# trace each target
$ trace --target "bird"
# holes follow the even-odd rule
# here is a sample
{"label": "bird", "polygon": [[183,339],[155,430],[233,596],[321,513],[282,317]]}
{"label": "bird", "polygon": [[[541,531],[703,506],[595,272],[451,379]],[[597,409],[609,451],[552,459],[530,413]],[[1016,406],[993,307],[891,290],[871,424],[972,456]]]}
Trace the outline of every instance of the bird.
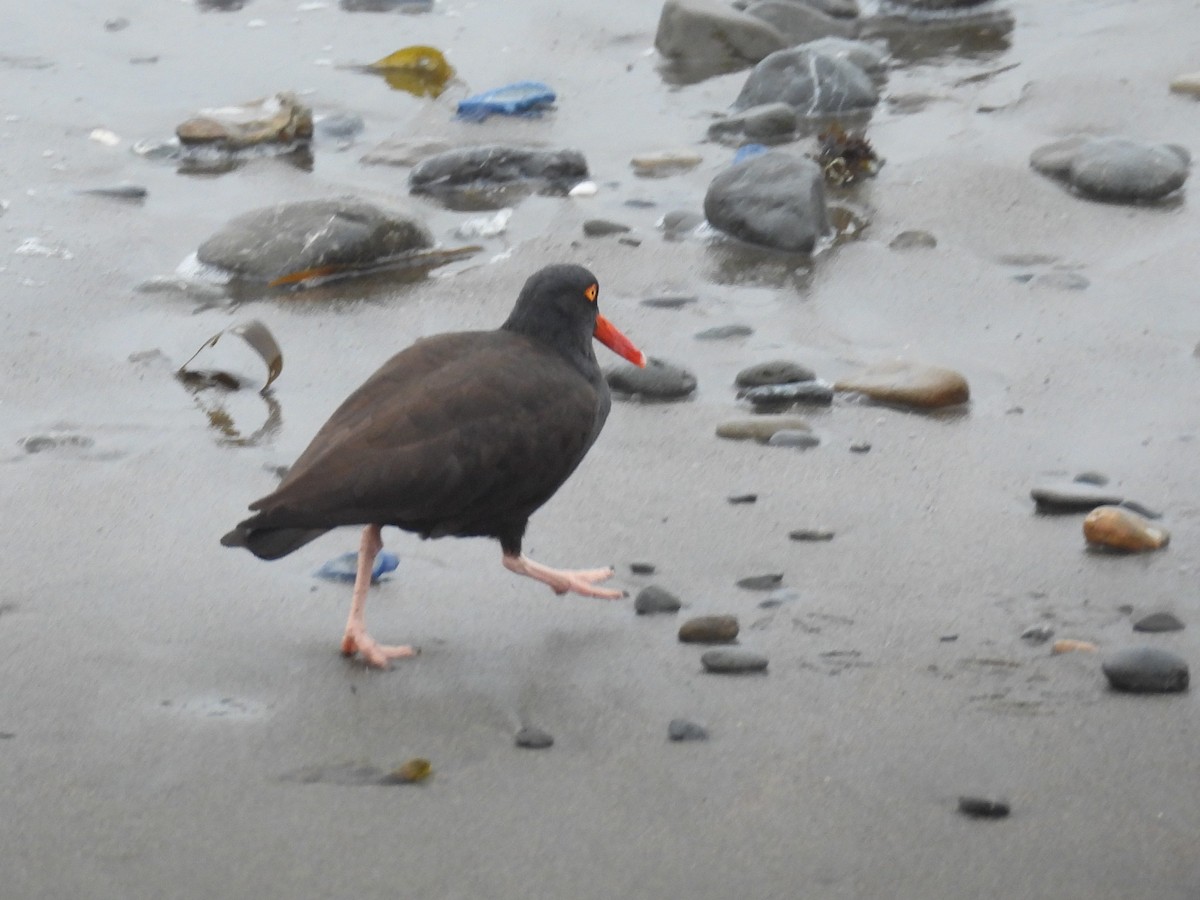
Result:
{"label": "bird", "polygon": [[499,540],[503,567],[546,584],[556,593],[615,599],[625,594],[598,585],[614,574],[611,567],[577,570],[555,569],[532,560],[521,551],[529,516],[549,500],[579,465],[599,435],[611,408],[611,395],[595,354],[593,338],[636,366],[645,367],[647,357],[598,310],[599,281],[585,266],[558,263],[537,270],[525,283],[508,318],[496,330],[446,333],[421,339],[389,359],[337,407],[273,492],[250,504],[251,515],[222,537],[223,546],[245,548],[264,561],[282,558],[338,526],[363,525],[350,612],[341,643],[343,656],[358,656],[370,667],[389,669],[390,661],[418,654],[412,645],[380,645],[365,628],[365,606],[374,560],[383,545],[381,528],[392,525],[425,538],[484,537]]}

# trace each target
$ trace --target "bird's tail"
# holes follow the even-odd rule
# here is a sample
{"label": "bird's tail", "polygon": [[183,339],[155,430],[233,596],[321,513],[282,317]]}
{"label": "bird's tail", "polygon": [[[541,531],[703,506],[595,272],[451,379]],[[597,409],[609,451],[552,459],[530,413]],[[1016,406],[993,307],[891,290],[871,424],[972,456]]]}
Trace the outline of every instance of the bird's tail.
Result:
{"label": "bird's tail", "polygon": [[244,547],[260,559],[274,560],[289,554],[324,534],[331,529],[323,528],[256,528],[243,523],[221,537],[221,545],[228,547]]}

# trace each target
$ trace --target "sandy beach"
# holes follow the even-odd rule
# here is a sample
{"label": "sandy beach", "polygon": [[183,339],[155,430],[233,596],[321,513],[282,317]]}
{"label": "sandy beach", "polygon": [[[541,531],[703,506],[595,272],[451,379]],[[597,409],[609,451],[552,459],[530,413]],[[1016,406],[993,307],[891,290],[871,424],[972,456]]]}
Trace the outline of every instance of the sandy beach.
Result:
{"label": "sandy beach", "polygon": [[[1195,691],[1158,697],[1111,692],[1099,667],[1105,653],[1148,642],[1200,665],[1200,393],[1196,184],[1162,207],[1090,203],[1029,169],[1032,149],[1073,133],[1118,134],[1200,150],[1200,104],[1167,88],[1173,76],[1200,69],[1195,2],[1014,2],[1007,49],[894,61],[867,135],[887,163],[851,197],[870,226],[807,264],[706,239],[668,241],[654,225],[667,210],[700,211],[706,186],[735,151],[703,140],[708,123],[738,95],[745,71],[679,87],[663,80],[653,48],[659,4],[437,3],[428,15],[386,15],[257,0],[234,12],[124,0],[109,4],[27,4],[9,11],[0,50],[0,199],[0,336],[6,373],[0,388],[0,542],[7,550],[0,600],[0,896],[7,898],[849,898],[1200,898],[1200,705]],[[625,601],[564,597],[503,571],[494,541],[420,539],[385,529],[400,568],[371,592],[367,620],[378,639],[420,645],[421,657],[373,672],[337,653],[351,589],[312,577],[321,563],[358,545],[347,528],[270,565],[217,544],[346,395],[391,354],[425,334],[498,326],[528,274],[550,262],[581,262],[599,276],[603,312],[648,353],[689,367],[700,387],[685,403],[619,402],[582,468],[530,522],[526,550],[560,566],[615,565]],[[371,146],[395,134],[475,139],[490,136],[583,150],[599,192],[592,198],[529,197],[482,252],[415,281],[375,278],[230,304],[134,290],[174,267],[235,214],[281,201],[348,195],[409,204],[446,245],[467,214],[408,197],[404,169],[360,164]],[[802,361],[829,382],[896,355],[953,368],[970,380],[971,404],[950,414],[922,415],[839,398],[832,408],[804,411],[823,442],[807,452],[716,439],[716,424],[746,413],[732,385],[740,368],[774,358]],[[189,176],[129,151],[137,140],[166,137],[193,111],[282,91],[295,90],[316,110],[359,113],[367,128],[346,151],[318,145],[312,171],[264,158],[218,176]],[[173,372],[210,335],[247,318],[266,322],[284,350],[276,432],[252,446],[229,446]],[[368,62],[410,43],[440,47],[471,91],[532,77],[555,86],[558,108],[541,120],[453,123],[453,101],[415,98],[339,63]],[[1041,479],[1101,471],[1121,493],[1162,512],[1170,547],[1135,557],[1088,552],[1077,516],[1036,516],[1028,490]],[[742,645],[770,657],[765,676],[715,677],[675,635],[685,617],[736,614]],[[416,786],[344,785],[333,774],[355,764],[389,770],[412,757],[429,758],[435,775]],[[631,156],[683,147],[704,156],[696,170],[662,180],[634,177]],[[632,595],[654,583],[685,600],[680,616],[635,616]],[[1013,811],[1002,821],[969,820],[956,810],[960,794],[1005,798]],[[1169,635],[1135,635],[1130,612],[1171,609],[1188,627]],[[1101,650],[1057,655],[1020,637],[1038,624]],[[263,398],[242,391],[229,408],[246,432],[270,415]],[[582,236],[591,217],[629,224],[637,246]],[[140,205],[75,192],[120,181],[149,189]],[[762,572],[783,574],[780,605],[734,583]],[[708,741],[670,744],[666,724],[681,716],[706,725]],[[935,249],[893,251],[888,242],[910,228],[934,234]],[[554,735],[550,750],[517,749],[512,736],[526,724]],[[696,332],[735,322],[754,328],[747,338],[697,342]],[[682,309],[654,309],[639,301],[671,292],[699,298]],[[1063,291],[1037,277],[1078,272],[1087,288]],[[833,529],[830,542],[789,541],[791,529]],[[14,253],[31,236],[57,255]],[[88,138],[99,127],[120,136],[115,148]],[[21,442],[41,435],[57,444],[34,454]]]}

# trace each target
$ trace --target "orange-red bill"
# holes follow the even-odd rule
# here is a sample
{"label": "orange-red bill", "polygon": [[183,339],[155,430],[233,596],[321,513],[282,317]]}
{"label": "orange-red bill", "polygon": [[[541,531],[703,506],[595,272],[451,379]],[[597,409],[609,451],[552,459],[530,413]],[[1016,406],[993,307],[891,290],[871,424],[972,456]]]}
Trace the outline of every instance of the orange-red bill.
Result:
{"label": "orange-red bill", "polygon": [[646,355],[640,350],[608,320],[602,315],[598,314],[593,336],[603,344],[614,352],[641,368],[646,367]]}

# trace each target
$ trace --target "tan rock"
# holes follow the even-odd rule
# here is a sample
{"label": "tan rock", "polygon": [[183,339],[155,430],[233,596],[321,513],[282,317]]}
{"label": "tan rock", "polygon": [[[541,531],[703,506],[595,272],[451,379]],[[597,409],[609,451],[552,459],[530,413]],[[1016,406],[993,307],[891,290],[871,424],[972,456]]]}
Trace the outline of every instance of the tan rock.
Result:
{"label": "tan rock", "polygon": [[1129,510],[1114,506],[1101,506],[1093,510],[1084,520],[1083,533],[1089,543],[1129,552],[1141,552],[1159,549],[1167,545],[1170,535],[1166,529],[1152,525],[1149,520]]}
{"label": "tan rock", "polygon": [[778,431],[811,431],[811,427],[806,420],[798,416],[780,415],[764,415],[731,420],[719,424],[715,430],[718,437],[735,440],[754,440],[765,443]]}
{"label": "tan rock", "polygon": [[313,135],[313,122],[311,110],[299,102],[293,93],[283,92],[272,96],[232,107],[204,110],[199,115],[180,124],[176,130],[177,137],[184,145],[219,144],[227,149],[236,150],[264,143],[288,143],[311,139]]}
{"label": "tan rock", "polygon": [[857,375],[840,380],[834,386],[835,390],[861,393],[879,402],[923,409],[931,409],[961,404],[969,400],[969,387],[965,378],[955,370],[903,360],[895,360],[872,366]]}
{"label": "tan rock", "polygon": [[1178,76],[1171,81],[1170,88],[1172,92],[1189,94],[1200,97],[1200,72],[1194,72]]}
{"label": "tan rock", "polygon": [[1096,652],[1098,649],[1095,644],[1085,641],[1073,639],[1061,639],[1054,642],[1051,649],[1051,653],[1057,655],[1072,652]]}

